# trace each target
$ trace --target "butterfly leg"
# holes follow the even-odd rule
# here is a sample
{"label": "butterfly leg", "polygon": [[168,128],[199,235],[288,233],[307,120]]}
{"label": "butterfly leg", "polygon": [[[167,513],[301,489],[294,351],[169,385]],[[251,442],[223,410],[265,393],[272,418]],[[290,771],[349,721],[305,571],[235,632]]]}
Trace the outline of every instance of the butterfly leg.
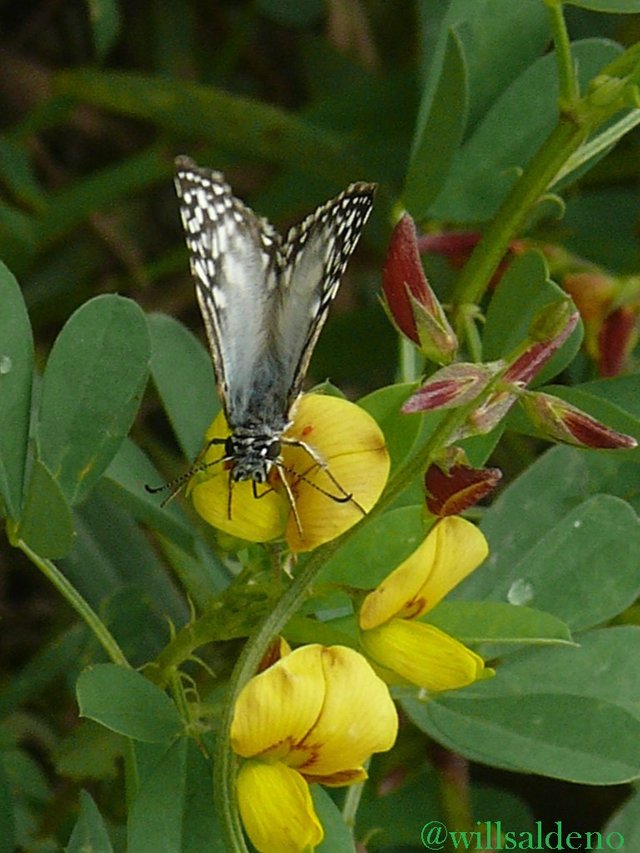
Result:
{"label": "butterfly leg", "polygon": [[284,473],[284,466],[278,465],[276,462],[276,466],[281,480],[285,489],[287,496],[294,518],[299,537],[304,538],[303,531],[293,492],[289,483]]}
{"label": "butterfly leg", "polygon": [[305,475],[311,471],[314,466],[298,477],[303,480],[336,502],[352,502],[360,511],[364,515],[366,515],[366,511],[353,496],[353,494],[347,492],[332,473],[329,466],[313,447],[298,439],[289,439],[283,438],[280,442],[302,448],[310,457],[318,468],[323,470],[343,497],[339,497],[330,494],[316,484],[307,479]]}

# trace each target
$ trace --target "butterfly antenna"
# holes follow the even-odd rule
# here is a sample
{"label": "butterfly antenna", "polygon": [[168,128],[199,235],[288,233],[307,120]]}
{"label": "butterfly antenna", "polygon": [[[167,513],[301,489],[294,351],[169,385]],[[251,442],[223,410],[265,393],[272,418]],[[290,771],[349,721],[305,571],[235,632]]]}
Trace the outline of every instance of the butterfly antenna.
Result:
{"label": "butterfly antenna", "polygon": [[208,470],[209,468],[222,462],[228,461],[228,457],[224,455],[219,459],[209,462],[201,462],[202,458],[212,445],[224,443],[223,439],[211,439],[199,454],[194,463],[188,470],[177,477],[159,486],[155,487],[145,484],[144,489],[150,494],[157,494],[166,490],[171,490],[171,493],[161,502],[160,507],[163,508],[169,504],[180,492],[189,480],[197,473]]}

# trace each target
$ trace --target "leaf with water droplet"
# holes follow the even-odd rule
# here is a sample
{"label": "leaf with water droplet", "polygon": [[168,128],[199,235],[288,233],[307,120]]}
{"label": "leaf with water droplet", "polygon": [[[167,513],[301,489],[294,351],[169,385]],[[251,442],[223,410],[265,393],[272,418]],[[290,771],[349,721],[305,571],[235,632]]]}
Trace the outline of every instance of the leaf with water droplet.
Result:
{"label": "leaf with water droplet", "polygon": [[3,346],[0,355],[0,493],[10,517],[17,521],[20,516],[25,465],[27,450],[33,368],[33,341],[30,323],[20,288],[15,278],[4,264],[0,264],[0,340]]}

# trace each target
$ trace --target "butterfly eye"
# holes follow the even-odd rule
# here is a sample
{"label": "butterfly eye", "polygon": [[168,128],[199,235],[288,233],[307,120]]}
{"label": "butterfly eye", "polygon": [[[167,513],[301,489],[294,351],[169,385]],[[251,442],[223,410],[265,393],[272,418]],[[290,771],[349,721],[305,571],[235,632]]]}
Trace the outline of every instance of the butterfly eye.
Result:
{"label": "butterfly eye", "polygon": [[267,447],[266,454],[266,458],[270,460],[276,460],[280,455],[281,447],[279,441],[274,441]]}

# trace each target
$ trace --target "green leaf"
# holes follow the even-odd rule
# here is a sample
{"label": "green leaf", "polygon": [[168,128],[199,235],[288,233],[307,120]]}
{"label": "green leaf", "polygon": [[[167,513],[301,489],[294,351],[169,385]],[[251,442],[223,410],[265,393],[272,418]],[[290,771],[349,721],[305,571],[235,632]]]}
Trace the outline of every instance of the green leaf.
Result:
{"label": "green leaf", "polygon": [[57,745],[54,755],[56,772],[65,777],[79,782],[89,780],[112,780],[117,777],[120,762],[127,748],[127,740],[122,736],[91,720],[83,720]]}
{"label": "green leaf", "polygon": [[580,648],[556,647],[529,650],[512,657],[499,668],[495,678],[480,682],[464,690],[429,698],[425,703],[412,698],[402,701],[403,708],[417,726],[444,745],[472,760],[514,771],[539,774],[586,784],[616,784],[637,778],[640,773],[640,629],[632,626],[594,631],[582,637]]}
{"label": "green leaf", "polygon": [[0,262],[0,469],[0,494],[10,517],[17,521],[20,515],[28,439],[33,368],[33,339],[28,315],[18,283],[6,266]]}
{"label": "green leaf", "polygon": [[404,416],[400,410],[403,404],[416,387],[414,383],[407,383],[384,387],[372,392],[358,401],[358,405],[370,414],[376,421],[384,433],[388,450],[391,460],[392,469],[403,461],[408,451],[416,440],[421,428],[421,422],[420,418]]}
{"label": "green leaf", "polygon": [[417,220],[423,219],[431,203],[441,189],[454,156],[462,140],[466,122],[468,93],[467,86],[467,72],[463,45],[456,31],[452,29],[448,34],[444,57],[439,79],[433,95],[430,88],[425,89],[423,97],[429,99],[428,113],[424,103],[419,110],[420,122],[417,128],[403,194],[404,205]]}
{"label": "green leaf", "polygon": [[84,789],[80,794],[80,813],[73,830],[65,853],[112,853],[113,849],[107,830],[101,815],[91,796]]}
{"label": "green leaf", "polygon": [[428,86],[433,91],[438,79],[448,35],[452,28],[456,30],[462,42],[468,68],[469,106],[468,128],[473,128],[512,81],[546,50],[549,39],[548,16],[543,4],[536,0],[521,0],[515,5],[512,0],[451,0],[445,4],[438,0],[419,0],[418,9],[423,34],[422,43],[422,63],[429,66]]}
{"label": "green leaf", "polygon": [[416,549],[426,535],[422,506],[409,506],[389,511],[355,534],[330,558],[319,576],[319,581],[341,583],[360,588],[368,589],[375,586],[393,569]]}
{"label": "green leaf", "polygon": [[65,557],[72,550],[74,539],[74,529],[70,506],[58,483],[40,460],[36,459],[32,464],[30,477],[26,492],[23,513],[17,528],[17,536],[41,557],[56,559]]}
{"label": "green leaf", "polygon": [[626,801],[622,807],[618,810],[602,829],[603,838],[611,838],[616,844],[620,838],[624,840],[623,844],[619,844],[619,850],[624,846],[630,851],[640,847],[640,791],[636,790]]}
{"label": "green leaf", "polygon": [[136,747],[141,782],[138,793],[130,811],[127,829],[127,850],[131,853],[154,853],[176,851],[183,853],[201,853],[205,850],[214,853],[225,853],[220,828],[216,820],[210,763],[202,756],[194,742],[182,737],[167,749],[163,750]]}
{"label": "green leaf", "polygon": [[357,853],[353,837],[340,811],[328,793],[319,785],[314,785],[310,788],[315,810],[324,830],[324,837],[322,843],[314,849],[319,853],[333,853],[338,850],[342,853]]}
{"label": "green leaf", "polygon": [[80,100],[125,115],[149,121],[158,126],[179,133],[182,138],[189,135],[199,138],[206,137],[211,144],[282,165],[294,167],[304,174],[308,173],[329,178],[336,185],[352,180],[357,168],[346,154],[347,138],[341,134],[327,131],[269,104],[227,92],[212,86],[121,72],[101,72],[83,69],[60,72],[55,81],[57,92],[72,95]]}
{"label": "green leaf", "polygon": [[39,455],[71,503],[80,501],[100,477],[115,455],[135,418],[147,377],[150,355],[150,344],[144,314],[133,301],[114,295],[104,295],[91,300],[77,310],[68,321],[55,342],[44,373],[37,435]]}
{"label": "green leaf", "polygon": [[177,736],[183,728],[183,723],[173,703],[165,693],[137,672],[112,664],[98,664],[84,670],[77,682],[76,691],[81,716],[95,720],[111,730],[135,739],[150,743],[166,742]]}
{"label": "green leaf", "polygon": [[133,515],[137,520],[145,523],[184,550],[193,552],[195,531],[180,508],[178,501],[173,501],[165,507],[161,507],[162,497],[148,493],[144,485],[157,486],[162,485],[163,479],[144,454],[131,440],[125,439],[106,471],[99,487],[101,493],[107,495]]}
{"label": "green leaf", "polygon": [[485,601],[481,602],[443,601],[434,610],[427,613],[423,620],[450,634],[466,644],[475,644],[483,642],[536,645],[563,643],[573,644],[571,634],[566,624],[559,619],[545,612],[524,606],[516,606],[502,602]]}
{"label": "green leaf", "polygon": [[[123,626],[113,630],[122,646],[121,630],[127,635],[152,644],[152,655],[157,649],[158,644],[166,640],[167,620],[178,626],[188,619],[188,611],[182,595],[176,588],[163,562],[159,559],[146,534],[135,521],[126,507],[115,504],[104,492],[101,484],[74,514],[77,534],[73,549],[60,566],[69,581],[95,609],[103,608],[102,616],[106,616],[105,599],[110,598],[107,610],[113,610],[114,596],[123,595],[121,613],[114,613],[114,620]],[[144,619],[139,625],[127,624],[122,617],[129,606],[139,608],[138,617]]]}
{"label": "green leaf", "polygon": [[[445,187],[428,211],[432,218],[462,222],[474,222],[488,220],[493,215],[522,170],[528,163],[557,123],[558,82],[555,55],[549,53],[535,62],[510,85],[487,112],[461,148],[454,160]],[[571,44],[571,51],[581,86],[585,87],[602,67],[619,55],[621,49],[615,43],[602,39],[589,39]]]}
{"label": "green leaf", "polygon": [[[537,313],[545,307],[566,299],[566,293],[549,278],[546,260],[540,251],[532,250],[516,257],[500,280],[489,306],[483,340],[484,359],[493,360],[507,356],[529,338],[529,329]],[[540,384],[558,373],[572,361],[581,344],[583,333],[583,328],[581,320],[568,339],[534,379],[532,385]]]}
{"label": "green leaf", "polygon": [[147,318],[151,340],[151,374],[180,445],[189,460],[193,460],[202,449],[205,432],[220,408],[217,397],[214,373],[211,358],[196,338],[177,320],[162,314],[154,314]]}
{"label": "green leaf", "polygon": [[632,13],[636,13],[640,12],[640,0],[564,0],[565,3],[593,11],[618,14]]}
{"label": "green leaf", "polygon": [[0,853],[14,853],[16,848],[15,843],[15,828],[14,809],[9,781],[4,768],[4,760],[0,760]]}
{"label": "green leaf", "polygon": [[528,475],[527,488],[507,489],[485,517],[481,526],[489,542],[490,558],[449,597],[467,600],[496,600],[534,607],[554,615],[566,622],[573,631],[582,630],[610,619],[631,604],[640,592],[640,580],[637,569],[637,555],[640,551],[640,521],[629,505],[618,498],[607,495],[596,495],[570,508],[569,494],[562,495],[546,494],[544,487],[554,479],[571,486],[579,495],[585,488],[584,479],[574,480],[578,475],[575,466],[568,465],[562,470],[555,470],[550,474],[546,465],[542,468],[548,480],[535,491],[529,491],[536,479]]}

